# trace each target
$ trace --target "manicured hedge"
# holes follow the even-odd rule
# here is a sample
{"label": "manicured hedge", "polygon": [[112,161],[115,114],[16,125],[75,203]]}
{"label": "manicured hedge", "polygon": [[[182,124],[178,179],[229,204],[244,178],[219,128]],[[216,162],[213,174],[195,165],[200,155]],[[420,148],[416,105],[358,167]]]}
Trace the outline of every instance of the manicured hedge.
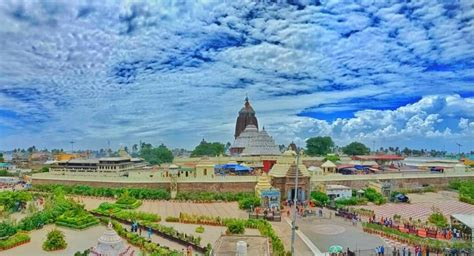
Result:
{"label": "manicured hedge", "polygon": [[28,242],[30,241],[30,238],[28,234],[21,232],[19,232],[11,236],[6,239],[2,240],[0,240],[0,250],[6,250],[17,246]]}
{"label": "manicured hedge", "polygon": [[254,193],[246,192],[233,193],[227,192],[178,192],[176,198],[176,200],[181,200],[204,201],[239,201],[243,199],[254,197]]}
{"label": "manicured hedge", "polygon": [[120,219],[129,220],[144,220],[152,222],[157,222],[161,221],[161,216],[160,216],[156,214],[138,211],[123,210],[123,209],[119,207],[115,204],[107,203],[106,202],[101,204],[98,208],[93,210],[93,212],[103,215],[115,217]]}
{"label": "manicured hedge", "polygon": [[74,210],[70,210],[65,212],[65,213],[58,217],[56,221],[56,225],[63,226],[75,229],[84,229],[95,225],[99,223],[99,221],[91,214],[82,209],[76,209]]}
{"label": "manicured hedge", "polygon": [[76,195],[88,196],[107,197],[120,197],[126,190],[130,196],[139,199],[170,200],[170,193],[163,189],[156,189],[134,188],[102,188],[93,187],[85,185],[78,185],[68,186],[56,184],[54,185],[39,185],[35,184],[32,188],[33,191],[46,192],[52,192],[56,190],[54,189],[61,188],[65,194]]}

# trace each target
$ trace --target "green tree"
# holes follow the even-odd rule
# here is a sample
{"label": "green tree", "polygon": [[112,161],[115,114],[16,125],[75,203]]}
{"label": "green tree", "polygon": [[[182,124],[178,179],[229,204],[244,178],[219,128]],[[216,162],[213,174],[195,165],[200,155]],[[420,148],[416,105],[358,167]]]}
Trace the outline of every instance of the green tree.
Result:
{"label": "green tree", "polygon": [[202,140],[200,144],[192,151],[191,155],[192,157],[207,156],[217,156],[223,154],[225,150],[225,145],[221,143],[217,142],[215,142],[209,143],[204,140]]}
{"label": "green tree", "polygon": [[145,161],[149,162],[151,164],[155,164],[170,163],[172,162],[174,157],[173,156],[172,152],[163,144],[162,144],[156,148],[155,148],[150,144],[142,144],[142,147],[140,151],[140,156],[145,159]]}
{"label": "green tree", "polygon": [[344,147],[343,148],[342,150],[345,154],[350,155],[365,155],[369,154],[370,150],[369,148],[362,143],[358,142],[353,142],[348,145]]}
{"label": "green tree", "polygon": [[333,154],[329,154],[325,157],[324,161],[328,161],[328,160],[334,163],[338,161],[340,161],[340,157],[337,155]]}
{"label": "green tree", "polygon": [[331,152],[334,147],[334,143],[331,137],[328,136],[324,137],[318,136],[320,137],[313,137],[306,140],[306,149],[305,153],[310,156],[315,156],[326,155]]}
{"label": "green tree", "polygon": [[448,226],[448,221],[446,217],[440,212],[435,212],[429,216],[428,221],[429,222],[433,224],[437,227],[440,228],[444,228]]}
{"label": "green tree", "polygon": [[4,158],[3,153],[0,153],[0,162],[4,162]]}
{"label": "green tree", "polygon": [[324,205],[328,203],[330,199],[329,198],[324,192],[318,191],[312,191],[311,194],[311,198],[316,201],[318,202],[322,205]]}
{"label": "green tree", "polygon": [[54,229],[47,234],[47,238],[44,242],[42,248],[46,251],[51,251],[63,249],[67,247],[67,242],[65,241],[65,237],[63,232],[59,230],[55,229]]}

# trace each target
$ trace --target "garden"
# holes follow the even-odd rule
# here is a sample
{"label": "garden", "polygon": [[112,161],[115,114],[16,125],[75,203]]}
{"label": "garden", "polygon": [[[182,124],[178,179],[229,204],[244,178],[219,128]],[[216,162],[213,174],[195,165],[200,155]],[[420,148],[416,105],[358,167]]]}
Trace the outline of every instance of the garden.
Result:
{"label": "garden", "polygon": [[454,180],[449,182],[449,186],[450,188],[458,191],[459,193],[459,200],[466,203],[473,204],[474,204],[474,181],[470,180]]}
{"label": "garden", "polygon": [[227,226],[227,233],[232,234],[240,234],[245,232],[245,228],[258,229],[261,235],[267,237],[271,240],[272,244],[273,251],[273,255],[286,255],[285,249],[283,244],[281,240],[275,232],[272,226],[268,221],[260,219],[246,219],[226,218],[207,216],[195,215],[184,213],[180,213],[179,218],[167,218],[166,220],[169,222],[178,222],[192,224],[208,225],[219,226]]}

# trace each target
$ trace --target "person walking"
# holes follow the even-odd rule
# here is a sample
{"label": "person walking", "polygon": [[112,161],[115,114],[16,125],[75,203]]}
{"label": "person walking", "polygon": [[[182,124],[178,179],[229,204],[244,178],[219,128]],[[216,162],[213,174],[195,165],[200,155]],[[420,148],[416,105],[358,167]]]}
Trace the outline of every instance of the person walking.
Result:
{"label": "person walking", "polygon": [[385,255],[384,252],[385,254],[385,249],[383,245],[380,247],[380,249],[381,255],[384,256]]}
{"label": "person walking", "polygon": [[148,239],[151,240],[152,231],[151,227],[148,227]]}
{"label": "person walking", "polygon": [[407,248],[403,247],[402,252],[402,256],[407,256],[406,253],[406,249]]}

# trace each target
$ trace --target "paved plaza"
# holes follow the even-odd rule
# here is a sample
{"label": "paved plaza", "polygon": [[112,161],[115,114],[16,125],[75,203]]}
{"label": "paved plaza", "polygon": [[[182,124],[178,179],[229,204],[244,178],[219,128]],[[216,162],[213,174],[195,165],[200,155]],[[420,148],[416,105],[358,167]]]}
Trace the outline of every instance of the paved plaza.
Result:
{"label": "paved plaza", "polygon": [[[157,214],[161,216],[163,220],[168,216],[178,217],[181,211],[182,212],[190,214],[225,217],[230,218],[247,218],[248,216],[246,212],[239,209],[237,202],[225,202],[203,203],[197,203],[177,201],[149,200],[143,200],[143,204],[136,210]],[[114,200],[110,198],[86,197],[74,197],[85,204],[85,208],[89,210],[95,209],[103,202],[114,202]]]}
{"label": "paved plaza", "polygon": [[[356,251],[367,252],[367,255],[370,255],[376,247],[382,245],[386,247],[389,245],[379,237],[363,232],[360,223],[356,226],[353,226],[351,222],[339,217],[335,217],[333,212],[332,219],[328,217],[327,210],[325,210],[325,218],[315,217],[310,217],[298,218],[297,223],[300,231],[322,252],[327,252],[328,248],[333,245],[341,245],[344,249],[349,248]],[[360,255],[365,255],[364,252]]]}
{"label": "paved plaza", "polygon": [[419,219],[423,221],[428,219],[427,218],[432,214],[434,209],[440,210],[444,215],[459,214],[474,214],[474,206],[466,203],[460,202],[457,197],[457,193],[449,191],[439,191],[441,192],[434,193],[430,192],[421,194],[410,194],[406,195],[410,198],[410,204],[402,203],[388,203],[384,205],[376,206],[377,205],[367,206],[363,206],[357,207],[373,210],[378,217],[382,216],[387,217],[393,217],[394,214],[398,214],[406,219],[411,218],[415,220]]}

